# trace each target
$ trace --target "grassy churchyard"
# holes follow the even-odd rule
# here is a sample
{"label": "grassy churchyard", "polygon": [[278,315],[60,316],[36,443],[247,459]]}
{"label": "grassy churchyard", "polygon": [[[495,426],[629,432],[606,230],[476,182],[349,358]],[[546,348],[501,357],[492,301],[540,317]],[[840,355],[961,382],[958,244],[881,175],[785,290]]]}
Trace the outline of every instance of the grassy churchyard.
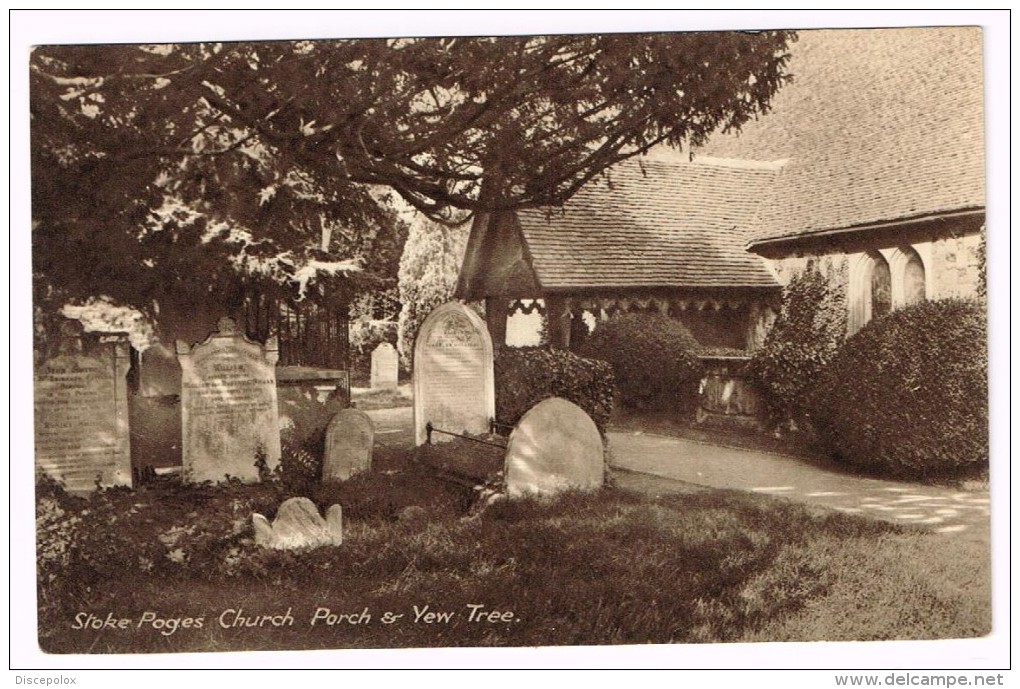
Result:
{"label": "grassy churchyard", "polygon": [[887,31],[743,31],[35,46],[30,57],[35,526],[38,646],[48,654],[144,654],[231,651],[974,639],[992,634],[987,294],[981,107],[982,31],[976,26]]}
{"label": "grassy churchyard", "polygon": [[[207,487],[153,486],[132,491],[110,490],[84,499],[40,495],[40,646],[54,653],[164,652],[275,649],[573,645],[758,641],[926,639],[980,636],[990,632],[990,571],[986,536],[948,536],[802,506],[762,496],[680,486],[681,492],[660,496],[609,486],[590,494],[566,494],[553,500],[500,502],[480,514],[468,515],[471,494],[434,478],[420,451],[381,449],[372,474],[360,475],[332,490],[310,485],[306,491],[321,507],[340,501],[345,509],[344,544],[300,552],[263,550],[253,543],[250,513],[268,511],[301,488],[272,484]],[[462,455],[473,451],[464,440],[441,452]]]}

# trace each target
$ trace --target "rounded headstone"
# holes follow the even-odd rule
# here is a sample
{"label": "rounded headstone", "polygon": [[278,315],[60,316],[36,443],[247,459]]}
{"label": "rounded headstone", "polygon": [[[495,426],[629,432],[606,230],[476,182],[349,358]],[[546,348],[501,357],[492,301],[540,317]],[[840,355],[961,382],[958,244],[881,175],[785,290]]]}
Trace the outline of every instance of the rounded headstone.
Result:
{"label": "rounded headstone", "polygon": [[323,482],[344,481],[357,474],[370,469],[374,440],[374,426],[372,420],[365,412],[354,409],[343,409],[332,418],[326,429],[325,454],[323,465]]}
{"label": "rounded headstone", "polygon": [[382,342],[372,351],[371,360],[370,385],[372,389],[392,389],[398,387],[398,354],[394,346],[388,342]]}
{"label": "rounded headstone", "polygon": [[562,398],[549,398],[535,405],[523,416],[511,435],[507,447],[505,470],[506,492],[512,498],[530,495],[548,496],[568,490],[595,490],[603,485],[605,472],[602,439],[594,422],[580,407]]}
{"label": "rounded headstone", "polygon": [[[433,310],[420,327],[415,340],[413,368],[415,445],[420,446],[427,441],[427,425],[448,433],[484,434],[488,432],[495,412],[495,403],[492,341],[485,323],[472,309],[458,302],[450,302]],[[432,437],[433,443],[451,440],[451,435],[436,432]]]}

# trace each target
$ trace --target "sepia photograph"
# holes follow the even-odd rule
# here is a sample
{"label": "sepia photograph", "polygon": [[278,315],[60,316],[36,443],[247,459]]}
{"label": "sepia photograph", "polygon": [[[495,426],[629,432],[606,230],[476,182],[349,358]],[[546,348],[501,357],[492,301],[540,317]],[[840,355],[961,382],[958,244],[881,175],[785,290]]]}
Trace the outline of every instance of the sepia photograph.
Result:
{"label": "sepia photograph", "polygon": [[[908,13],[818,16],[611,12],[585,23],[586,13],[483,13],[444,25],[451,13],[421,11],[422,28],[392,12],[375,12],[367,29],[337,11],[266,13],[249,33],[202,31],[36,32],[19,69],[27,92],[10,114],[26,122],[26,222],[11,221],[27,253],[10,285],[25,343],[23,403],[13,404],[11,498],[24,523],[25,581],[11,631],[33,650],[25,667],[236,667],[242,651],[273,667],[465,665],[464,657],[405,655],[410,649],[583,650],[542,665],[662,667],[1002,667],[1008,596],[1008,520],[1009,452],[993,433],[1005,372],[990,355],[990,331],[1003,337],[1008,217],[989,217],[989,29],[968,21],[927,22]],[[83,20],[178,19],[242,16],[244,12],[78,12]],[[484,655],[489,666],[532,657]],[[390,660],[343,654],[378,649]]]}

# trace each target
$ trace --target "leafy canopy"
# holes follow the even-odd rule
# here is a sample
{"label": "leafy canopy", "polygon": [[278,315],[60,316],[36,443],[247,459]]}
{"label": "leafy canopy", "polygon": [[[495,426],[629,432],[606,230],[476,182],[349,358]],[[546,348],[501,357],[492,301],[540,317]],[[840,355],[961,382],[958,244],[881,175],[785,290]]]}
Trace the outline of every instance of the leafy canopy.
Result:
{"label": "leafy canopy", "polygon": [[[767,32],[380,39],[219,44],[43,46],[31,58],[31,87],[34,251],[37,299],[81,299],[102,294],[152,312],[178,292],[180,302],[238,292],[240,277],[263,278],[302,291],[331,275],[348,285],[358,264],[362,274],[393,276],[403,232],[393,210],[393,194],[435,221],[462,222],[473,212],[559,204],[610,165],[658,144],[698,145],[714,130],[735,128],[763,111],[784,80],[790,31]],[[368,265],[382,246],[382,265]]]}

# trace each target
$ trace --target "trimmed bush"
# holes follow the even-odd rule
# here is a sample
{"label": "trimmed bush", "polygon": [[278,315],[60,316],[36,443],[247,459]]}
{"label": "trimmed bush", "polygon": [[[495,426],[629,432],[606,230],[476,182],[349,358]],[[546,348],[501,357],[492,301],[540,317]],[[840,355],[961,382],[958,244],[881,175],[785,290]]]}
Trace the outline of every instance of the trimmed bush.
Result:
{"label": "trimmed bush", "polygon": [[980,302],[953,300],[917,303],[870,322],[846,342],[822,374],[813,397],[816,424],[839,458],[853,465],[896,476],[927,478],[958,476],[983,470],[988,464],[988,425],[986,315]]}
{"label": "trimmed bush", "polygon": [[605,435],[606,425],[612,412],[615,388],[612,369],[607,362],[583,358],[568,351],[535,348],[500,348],[494,358],[494,369],[497,422],[514,426],[530,408],[542,400],[552,397],[559,397],[569,400],[585,411],[593,420],[601,433]]}
{"label": "trimmed bush", "polygon": [[[754,354],[749,369],[752,376],[764,392],[771,422],[777,424],[790,420],[802,421],[807,413],[807,401],[813,387],[825,365],[836,353],[846,337],[846,311],[845,275],[824,275],[812,261],[806,269],[791,280],[784,291],[780,313],[761,349]],[[845,274],[844,265],[836,270]]]}
{"label": "trimmed bush", "polygon": [[674,410],[692,414],[698,405],[698,386],[704,369],[697,356],[700,346],[681,321],[660,314],[632,313],[615,317],[598,325],[581,347],[580,355],[609,362],[612,367],[621,404],[628,407],[644,410]]}

